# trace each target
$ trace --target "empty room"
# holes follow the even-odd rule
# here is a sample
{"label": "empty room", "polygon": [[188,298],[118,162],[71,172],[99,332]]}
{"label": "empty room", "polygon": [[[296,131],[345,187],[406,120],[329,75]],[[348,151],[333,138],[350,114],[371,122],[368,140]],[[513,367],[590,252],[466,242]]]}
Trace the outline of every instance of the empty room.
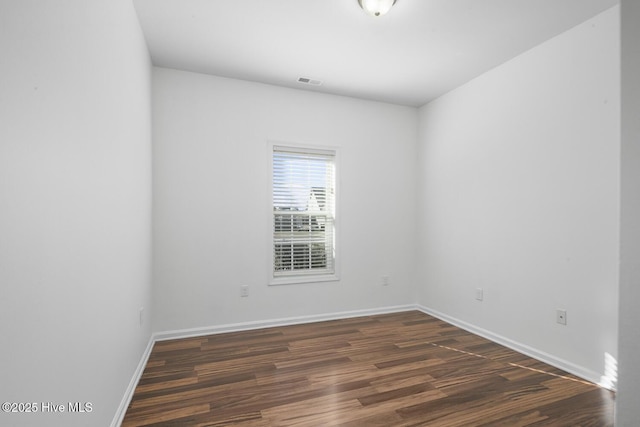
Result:
{"label": "empty room", "polygon": [[640,71],[640,1],[621,0],[0,0],[0,426],[640,426],[640,314]]}

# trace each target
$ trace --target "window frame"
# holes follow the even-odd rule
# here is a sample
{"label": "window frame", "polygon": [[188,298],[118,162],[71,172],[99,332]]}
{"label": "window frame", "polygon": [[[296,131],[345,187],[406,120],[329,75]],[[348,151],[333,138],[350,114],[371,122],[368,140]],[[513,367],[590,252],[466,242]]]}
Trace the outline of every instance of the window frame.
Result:
{"label": "window frame", "polygon": [[[338,147],[312,144],[306,144],[268,140],[268,182],[268,242],[269,249],[268,274],[268,285],[282,285],[340,281],[339,230],[339,193],[340,156]],[[275,252],[274,229],[273,170],[274,151],[280,147],[286,150],[299,151],[312,154],[332,154],[334,166],[334,188],[333,247],[334,258],[333,267],[333,272],[322,273],[306,270],[301,270],[297,273],[280,276],[275,275]]]}

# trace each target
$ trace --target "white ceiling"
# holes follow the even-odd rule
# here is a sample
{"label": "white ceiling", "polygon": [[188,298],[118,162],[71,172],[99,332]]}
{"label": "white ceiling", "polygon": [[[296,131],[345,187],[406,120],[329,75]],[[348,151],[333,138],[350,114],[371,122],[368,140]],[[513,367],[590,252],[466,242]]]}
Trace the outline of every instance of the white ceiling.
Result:
{"label": "white ceiling", "polygon": [[[154,65],[252,81],[413,106],[419,106],[515,56],[617,4],[620,0],[399,0],[386,16],[375,18],[363,13],[356,0],[134,0],[135,5]],[[309,86],[296,82],[299,76],[324,81],[320,87]]]}

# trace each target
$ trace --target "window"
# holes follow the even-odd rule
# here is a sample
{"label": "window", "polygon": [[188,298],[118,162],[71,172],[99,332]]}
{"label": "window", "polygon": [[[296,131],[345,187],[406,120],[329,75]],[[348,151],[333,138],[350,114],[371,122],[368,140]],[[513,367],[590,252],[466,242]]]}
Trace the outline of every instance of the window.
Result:
{"label": "window", "polygon": [[335,182],[336,150],[306,148],[272,145],[272,251],[273,255],[272,274],[272,284],[336,280],[335,221]]}

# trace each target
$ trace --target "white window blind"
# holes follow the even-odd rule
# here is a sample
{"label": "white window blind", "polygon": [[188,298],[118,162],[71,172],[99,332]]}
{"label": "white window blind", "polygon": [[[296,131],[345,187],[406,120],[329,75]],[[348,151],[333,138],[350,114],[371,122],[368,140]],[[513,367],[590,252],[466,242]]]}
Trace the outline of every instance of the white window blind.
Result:
{"label": "white window blind", "polygon": [[274,146],[272,172],[273,234],[273,278],[320,275],[331,275],[335,273],[335,151],[309,149],[293,147]]}

